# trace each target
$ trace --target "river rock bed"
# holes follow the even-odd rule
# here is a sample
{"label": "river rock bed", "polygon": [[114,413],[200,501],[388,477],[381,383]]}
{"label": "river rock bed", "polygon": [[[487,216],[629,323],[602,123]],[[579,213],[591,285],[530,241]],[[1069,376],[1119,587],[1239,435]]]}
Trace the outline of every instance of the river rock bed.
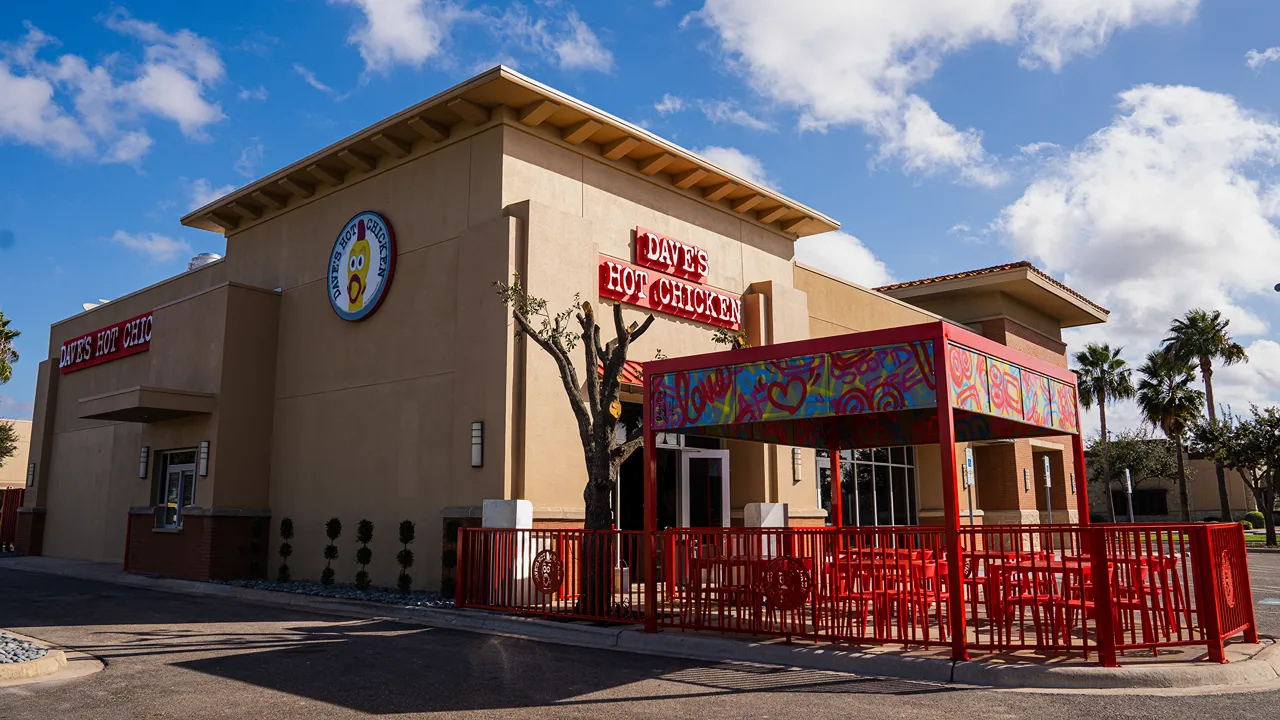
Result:
{"label": "river rock bed", "polygon": [[18,663],[36,660],[46,655],[47,649],[4,633],[0,633],[0,664]]}
{"label": "river rock bed", "polygon": [[436,592],[415,591],[405,595],[394,589],[380,588],[359,589],[352,586],[339,584],[329,585],[308,581],[295,581],[283,582],[271,580],[226,580],[217,582],[225,585],[341,599],[364,601],[411,607],[450,608],[454,606],[453,600],[445,598]]}

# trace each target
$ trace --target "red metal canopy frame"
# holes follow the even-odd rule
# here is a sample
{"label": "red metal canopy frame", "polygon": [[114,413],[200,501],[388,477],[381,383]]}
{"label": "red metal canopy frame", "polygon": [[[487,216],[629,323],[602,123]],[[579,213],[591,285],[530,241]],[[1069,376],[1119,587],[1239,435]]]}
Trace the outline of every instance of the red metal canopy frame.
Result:
{"label": "red metal canopy frame", "polygon": [[[960,557],[960,507],[956,475],[955,442],[1071,435],[1079,490],[1075,493],[1080,524],[1088,524],[1089,512],[1075,373],[942,321],[930,323],[644,363],[645,533],[651,546],[657,526],[656,432],[679,433],[828,449],[835,458],[841,450],[896,445],[940,445],[946,543],[953,557]],[[964,612],[951,612],[953,657],[966,659]],[[656,584],[646,584],[646,629],[656,631]],[[962,597],[961,563],[948,563],[948,583],[952,597]],[[840,472],[832,472],[833,511],[837,525],[841,522]],[[646,577],[655,577],[654,552],[646,553]]]}

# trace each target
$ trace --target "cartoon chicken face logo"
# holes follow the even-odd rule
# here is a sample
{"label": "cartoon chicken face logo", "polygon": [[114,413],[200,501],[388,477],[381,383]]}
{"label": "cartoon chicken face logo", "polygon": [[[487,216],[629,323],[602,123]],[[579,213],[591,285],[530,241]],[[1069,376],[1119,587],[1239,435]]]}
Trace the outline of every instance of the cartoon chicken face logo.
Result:
{"label": "cartoon chicken face logo", "polygon": [[364,291],[366,287],[371,256],[370,245],[366,237],[365,221],[361,219],[358,224],[357,237],[356,241],[352,244],[347,265],[347,282],[348,312],[354,312],[363,308],[364,302]]}

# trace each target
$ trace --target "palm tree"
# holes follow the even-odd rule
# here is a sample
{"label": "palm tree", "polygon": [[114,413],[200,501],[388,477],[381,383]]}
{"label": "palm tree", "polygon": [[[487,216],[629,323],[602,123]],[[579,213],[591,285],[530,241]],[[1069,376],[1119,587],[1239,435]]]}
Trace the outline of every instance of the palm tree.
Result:
{"label": "palm tree", "polygon": [[1163,431],[1165,435],[1174,441],[1177,458],[1182,521],[1190,523],[1190,513],[1187,483],[1183,454],[1183,436],[1188,426],[1200,417],[1205,394],[1193,387],[1196,367],[1192,362],[1168,350],[1159,350],[1148,354],[1145,362],[1138,370],[1142,376],[1137,389],[1138,405],[1146,420]]}
{"label": "palm tree", "polygon": [[[1224,366],[1249,361],[1244,347],[1234,341],[1227,330],[1230,321],[1222,318],[1219,310],[1210,312],[1197,308],[1187,312],[1183,318],[1175,319],[1171,324],[1169,336],[1164,340],[1165,348],[1176,354],[1185,361],[1197,363],[1204,386],[1204,394],[1209,422],[1213,424],[1217,420],[1212,383],[1213,360],[1220,360]],[[1224,468],[1220,463],[1215,463],[1218,484],[1221,518],[1225,521],[1231,520],[1230,507]]]}
{"label": "palm tree", "polygon": [[1099,409],[1102,446],[1104,485],[1112,522],[1116,522],[1116,514],[1111,491],[1111,475],[1106,410],[1108,400],[1119,400],[1132,397],[1134,392],[1131,380],[1131,372],[1125,360],[1120,357],[1123,348],[1112,349],[1108,344],[1089,343],[1074,355],[1079,400],[1086,409],[1090,409],[1096,403]]}
{"label": "palm tree", "polygon": [[19,360],[19,356],[13,345],[13,340],[21,335],[19,331],[9,329],[10,318],[5,317],[2,311],[0,311],[0,385],[10,381],[12,373],[12,364]]}

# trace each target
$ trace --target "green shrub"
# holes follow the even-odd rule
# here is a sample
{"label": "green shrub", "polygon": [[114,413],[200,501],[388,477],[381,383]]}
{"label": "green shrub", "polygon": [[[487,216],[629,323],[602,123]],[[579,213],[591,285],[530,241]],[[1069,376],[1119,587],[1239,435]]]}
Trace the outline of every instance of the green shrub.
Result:
{"label": "green shrub", "polygon": [[1253,528],[1265,527],[1265,518],[1263,513],[1259,511],[1250,511],[1250,512],[1245,513],[1243,520],[1248,521]]}
{"label": "green shrub", "polygon": [[397,586],[401,593],[409,594],[412,584],[412,578],[407,572],[414,562],[414,554],[407,546],[415,540],[415,526],[412,521],[404,520],[399,524],[399,539],[403,547],[401,551],[397,552],[396,559],[401,568],[397,581]]}
{"label": "green shrub", "polygon": [[280,523],[279,534],[283,541],[279,546],[278,553],[282,560],[278,572],[278,580],[281,582],[288,582],[291,578],[291,574],[287,564],[288,558],[292,555],[293,549],[289,541],[294,535],[293,521],[289,518],[283,518]]}
{"label": "green shrub", "polygon": [[1244,530],[1250,530],[1254,528],[1250,521],[1246,520],[1242,520],[1240,524],[1241,524]]}
{"label": "green shrub", "polygon": [[361,547],[357,549],[355,558],[361,569],[356,573],[355,586],[361,589],[367,589],[370,585],[369,575],[367,571],[367,566],[371,560],[371,551],[368,547],[368,543],[372,540],[374,526],[372,522],[363,518],[358,524],[357,531],[357,540],[361,543]]}
{"label": "green shrub", "polygon": [[330,542],[324,547],[323,555],[326,560],[326,565],[321,575],[321,583],[325,585],[333,584],[335,574],[331,566],[332,561],[338,558],[339,553],[335,543],[341,533],[342,525],[339,519],[335,517],[326,522],[325,529],[326,535]]}

